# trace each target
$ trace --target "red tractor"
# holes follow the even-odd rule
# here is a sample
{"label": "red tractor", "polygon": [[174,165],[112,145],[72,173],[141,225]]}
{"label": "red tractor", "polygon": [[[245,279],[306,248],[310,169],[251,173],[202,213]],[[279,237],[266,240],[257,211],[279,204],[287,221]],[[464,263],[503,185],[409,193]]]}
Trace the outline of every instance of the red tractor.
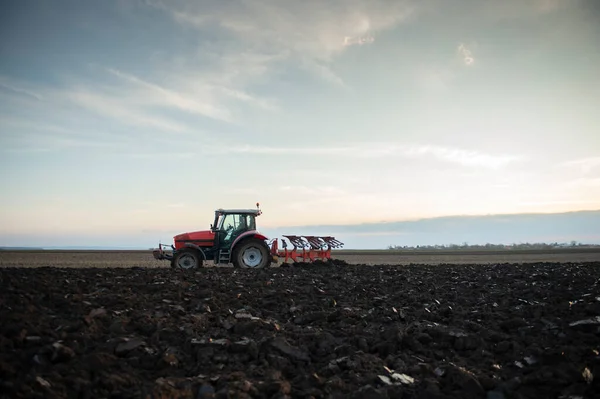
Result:
{"label": "red tractor", "polygon": [[295,262],[299,260],[311,262],[318,259],[331,259],[331,248],[341,248],[344,244],[331,237],[301,236],[284,236],[293,244],[293,249],[288,250],[286,241],[282,239],[284,249],[280,250],[276,238],[267,243],[268,238],[259,232],[256,227],[256,218],[262,213],[257,202],[257,209],[216,209],[214,223],[210,225],[210,230],[197,231],[180,234],[174,237],[174,245],[170,245],[171,251],[165,251],[167,245],[161,244],[153,252],[154,258],[158,260],[169,260],[173,268],[191,269],[201,267],[205,261],[212,260],[215,265],[232,263],[234,267],[253,268],[264,268],[284,257],[286,263],[290,259]]}

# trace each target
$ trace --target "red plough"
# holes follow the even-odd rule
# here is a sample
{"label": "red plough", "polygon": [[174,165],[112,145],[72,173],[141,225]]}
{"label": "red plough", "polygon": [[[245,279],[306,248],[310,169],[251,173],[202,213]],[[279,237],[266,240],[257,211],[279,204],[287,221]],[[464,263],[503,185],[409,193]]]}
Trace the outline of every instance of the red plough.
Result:
{"label": "red plough", "polygon": [[284,262],[291,260],[294,262],[302,261],[303,262],[312,262],[319,259],[324,260],[331,259],[331,250],[335,248],[339,248],[343,247],[343,243],[330,236],[321,237],[317,236],[306,236],[282,235],[289,240],[294,249],[288,249],[288,245],[284,238],[281,239],[283,249],[279,249],[278,243],[278,239],[273,239],[270,247],[272,255],[282,258]]}

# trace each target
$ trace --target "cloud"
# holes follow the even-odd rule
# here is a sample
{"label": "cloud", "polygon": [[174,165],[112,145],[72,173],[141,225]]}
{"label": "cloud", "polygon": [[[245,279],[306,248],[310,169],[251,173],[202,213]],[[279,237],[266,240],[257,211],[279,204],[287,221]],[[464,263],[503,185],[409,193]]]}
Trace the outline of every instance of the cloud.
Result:
{"label": "cloud", "polygon": [[346,36],[344,39],[343,45],[346,46],[361,45],[373,43],[375,39],[371,36],[359,37],[352,37]]}
{"label": "cloud", "polygon": [[266,110],[278,110],[279,108],[274,102],[266,99],[253,96],[246,92],[242,90],[225,87],[214,87],[214,89],[220,91],[225,95],[240,101],[251,104],[257,106]]}
{"label": "cloud", "polygon": [[173,151],[162,151],[158,152],[127,152],[118,154],[128,158],[143,159],[148,159],[153,160],[160,159],[164,160],[171,159],[192,159],[198,157],[197,153],[186,151],[177,152]]}
{"label": "cloud", "polygon": [[274,0],[250,1],[239,0],[227,2],[216,2],[210,5],[193,1],[179,2],[177,6],[166,2],[153,4],[167,11],[179,22],[199,28],[218,27],[235,35],[240,39],[263,48],[277,48],[323,60],[328,60],[334,55],[342,51],[346,44],[346,37],[373,40],[374,35],[392,27],[409,17],[414,9],[412,2],[379,0],[364,1],[356,0],[332,0],[327,2],[308,0],[303,2]]}
{"label": "cloud", "polygon": [[340,217],[344,217],[348,218],[348,212],[354,209],[374,204],[381,200],[380,196],[374,193],[362,193],[355,190],[350,191],[341,187],[335,186],[314,185],[310,186],[302,185],[285,185],[279,187],[279,191],[284,195],[283,203],[283,207],[295,212],[306,212],[316,208],[323,209],[328,209],[327,211],[332,217],[334,213]]}
{"label": "cloud", "polygon": [[142,109],[143,99],[135,100],[126,94],[127,91],[118,89],[124,95],[113,95],[99,92],[98,88],[94,89],[84,88],[72,88],[63,91],[60,96],[81,107],[93,112],[116,120],[126,125],[132,125],[146,127],[150,127],[165,131],[177,132],[182,133],[190,130],[186,126],[165,118],[156,116],[151,111]]}
{"label": "cloud", "polygon": [[561,163],[561,166],[568,168],[572,168],[579,169],[583,173],[589,173],[596,169],[596,168],[600,168],[600,157],[589,157],[569,161]]}
{"label": "cloud", "polygon": [[[108,72],[118,77],[135,85],[149,90],[149,94],[153,95],[156,102],[166,107],[174,107],[184,111],[202,115],[221,120],[228,120],[232,117],[229,112],[214,105],[209,101],[201,101],[197,100],[198,96],[194,97],[186,95],[181,92],[168,89],[156,84],[148,82],[136,76],[122,72],[108,67]],[[237,93],[237,97],[242,97],[242,93]]]}
{"label": "cloud", "polygon": [[[50,100],[53,106],[62,105],[76,106],[124,125],[148,128],[163,132],[188,133],[196,131],[196,127],[164,113],[174,110],[240,126],[244,125],[243,114],[236,106],[245,105],[271,111],[279,109],[275,99],[258,96],[250,89],[272,78],[272,72],[284,63],[300,68],[323,80],[341,88],[349,89],[332,65],[332,61],[350,47],[371,44],[378,35],[404,21],[414,13],[413,1],[363,0],[334,0],[330,2],[311,0],[304,2],[266,0],[255,2],[240,0],[207,3],[188,0],[176,1],[146,0],[145,3],[163,11],[183,27],[198,30],[197,47],[167,65],[161,72],[161,77],[137,75],[117,66],[93,68],[117,79],[108,83],[101,74],[92,81],[67,82],[61,90],[40,89],[36,90],[19,88],[11,82],[0,81],[14,92],[27,93],[32,98]],[[209,45],[202,39],[204,31],[211,31],[218,37],[225,31],[233,41],[217,39]]]}
{"label": "cloud", "polygon": [[463,61],[466,66],[469,66],[473,64],[475,60],[473,57],[471,50],[468,49],[464,44],[460,44],[457,49],[460,54],[463,57]]}
{"label": "cloud", "polygon": [[569,183],[569,186],[581,188],[585,187],[586,188],[600,188],[600,177],[597,177],[593,178],[578,178],[574,180]]}
{"label": "cloud", "polygon": [[33,91],[19,87],[10,82],[8,79],[4,78],[0,78],[0,87],[18,94],[23,94],[32,98],[35,98],[36,100],[43,101],[43,96]]}
{"label": "cloud", "polygon": [[330,234],[333,236],[342,237],[368,237],[391,236],[406,236],[412,234],[408,231],[396,230],[387,230],[364,232],[348,232],[344,230]]}
{"label": "cloud", "polygon": [[342,88],[348,89],[348,87],[341,77],[338,76],[330,67],[325,64],[322,64],[315,61],[309,60],[304,60],[302,65],[304,69],[323,79],[323,80],[338,86]]}
{"label": "cloud", "polygon": [[260,189],[255,188],[239,187],[226,187],[219,191],[225,193],[223,194],[238,195],[260,195],[264,192]]}
{"label": "cloud", "polygon": [[589,205],[593,205],[598,204],[598,201],[580,200],[552,200],[548,201],[533,201],[519,202],[519,205],[526,206],[536,206],[557,205],[583,205],[581,206]]}
{"label": "cloud", "polygon": [[578,2],[578,0],[533,0],[532,2],[535,10],[541,13],[546,13],[553,12],[560,9]]}
{"label": "cloud", "polygon": [[[578,0],[504,0],[502,1],[473,1],[468,3],[469,12],[464,14],[464,17],[472,20],[472,15],[477,15],[479,19],[490,21],[495,21],[509,19],[513,20],[527,18],[536,17],[543,14],[548,14],[560,11],[570,7],[575,7],[582,1]],[[465,24],[470,22],[465,18]]]}
{"label": "cloud", "polygon": [[438,66],[424,65],[420,65],[416,70],[415,74],[417,81],[424,89],[437,93],[442,90],[446,90],[450,88],[450,83],[454,80],[455,76],[454,72],[450,68],[446,68]]}
{"label": "cloud", "polygon": [[265,71],[275,67],[279,61],[300,61],[300,65],[306,66],[318,76],[340,86],[340,79],[334,77],[328,65],[349,47],[373,43],[377,35],[396,26],[406,20],[414,14],[415,8],[413,1],[393,0],[331,0],[326,2],[318,0],[294,1],[267,0],[257,1],[237,0],[207,4],[190,0],[181,1],[177,3],[157,0],[148,0],[149,4],[164,11],[180,24],[203,31],[222,30],[233,36],[238,44],[221,48],[222,56],[239,53],[241,48],[256,56],[277,54],[274,59],[265,61],[263,65]]}
{"label": "cloud", "polygon": [[500,168],[520,159],[520,156],[505,154],[490,154],[479,151],[448,147],[428,145],[382,143],[378,144],[363,143],[337,147],[281,147],[259,146],[250,145],[215,148],[214,151],[224,153],[234,153],[280,155],[309,155],[320,156],[324,155],[335,156],[343,156],[355,158],[377,158],[389,156],[401,156],[409,158],[419,158],[428,157],[447,162],[473,167],[484,167],[494,169]]}
{"label": "cloud", "polygon": [[[220,65],[197,72],[186,69],[182,74],[170,67],[162,71],[163,80],[157,83],[157,78],[144,78],[113,67],[90,65],[90,71],[95,73],[94,80],[68,78],[59,86],[21,84],[13,78],[0,77],[0,100],[15,110],[3,112],[0,116],[9,116],[22,122],[37,120],[52,121],[57,129],[73,125],[73,113],[80,122],[91,117],[101,116],[118,128],[126,126],[144,128],[146,133],[155,136],[157,132],[191,134],[206,133],[200,126],[207,126],[191,118],[203,117],[237,126],[243,125],[245,121],[236,112],[236,105],[246,105],[269,111],[278,111],[278,106],[274,100],[256,96],[246,91],[239,83],[235,70],[243,70],[246,76],[267,72],[261,65],[275,58],[266,55],[247,54],[241,53],[220,58]],[[34,147],[30,145],[20,146],[10,149],[18,152],[51,151],[76,144],[68,144],[60,137],[63,132],[56,131],[47,138],[58,137],[57,142],[47,146],[41,144]],[[91,130],[88,121],[79,133],[80,139]],[[172,111],[187,113],[183,118],[178,118]],[[24,130],[41,130],[39,125]],[[135,136],[134,132],[122,136]],[[243,79],[244,84],[250,81]],[[58,140],[64,141],[59,145]]]}
{"label": "cloud", "polygon": [[42,131],[51,132],[57,134],[67,135],[71,136],[77,132],[70,129],[63,127],[59,126],[55,126],[49,123],[37,123],[37,122],[20,119],[13,116],[8,117],[6,116],[0,116],[0,124],[4,127],[10,127],[14,129],[25,129],[31,132]]}
{"label": "cloud", "polygon": [[297,154],[300,155],[333,155],[338,154],[342,155],[351,153],[354,149],[352,146],[344,147],[323,147],[319,148],[305,147],[306,148],[298,147],[278,147],[249,145],[244,145],[242,146],[226,146],[215,148],[215,152],[226,153],[237,153],[256,154],[279,155]]}
{"label": "cloud", "polygon": [[521,158],[514,155],[503,154],[497,155],[484,153],[479,151],[469,150],[454,148],[434,146],[425,145],[406,148],[405,154],[410,155],[431,155],[436,158],[442,160],[467,166],[481,166],[496,169],[504,166]]}
{"label": "cloud", "polygon": [[[89,126],[89,115],[99,115],[113,120],[123,126],[136,126],[158,130],[162,132],[175,132],[184,133],[192,131],[189,127],[173,119],[160,115],[161,111],[173,106],[174,99],[162,94],[140,82],[138,89],[121,84],[96,83],[98,81],[66,80],[60,88],[40,84],[28,89],[33,95],[21,98],[15,94],[4,94],[0,100],[5,106],[5,110],[0,115],[3,119],[10,118],[13,127],[31,130],[49,130],[51,124],[56,134],[73,133],[75,123],[84,128],[76,134],[84,137],[89,131],[98,129],[97,125]],[[45,121],[31,126],[32,121]],[[135,81],[135,77],[127,76],[131,81]],[[89,114],[82,113],[81,109],[87,110]]]}
{"label": "cloud", "polygon": [[99,134],[91,130],[81,131],[54,125],[49,122],[39,122],[23,120],[13,117],[8,117],[0,116],[0,123],[6,130],[2,137],[2,151],[13,153],[26,153],[47,152],[65,150],[71,148],[118,148],[125,143],[122,137],[105,133]]}
{"label": "cloud", "polygon": [[[413,71],[416,80],[423,89],[430,91],[436,95],[441,91],[450,90],[455,79],[459,74],[459,70],[452,60],[448,60],[443,63],[434,63],[418,62]],[[467,67],[471,67],[475,62],[475,58],[473,54],[472,45],[468,46],[461,42],[456,48],[456,52],[460,60],[461,64]]]}
{"label": "cloud", "polygon": [[280,191],[291,192],[295,195],[302,196],[314,196],[318,197],[329,196],[333,195],[336,196],[344,196],[350,194],[340,187],[332,186],[315,186],[293,185],[286,185],[278,187]]}
{"label": "cloud", "polygon": [[[187,134],[199,131],[192,126],[161,115],[156,112],[156,107],[172,108],[201,115],[216,108],[205,108],[202,101],[177,91],[120,71],[110,67],[107,73],[132,85],[95,85],[90,87],[80,84],[68,84],[65,89],[46,89],[36,90],[54,106],[67,108],[62,120],[34,126],[28,125],[23,118],[12,118],[32,133],[25,146],[31,151],[48,151],[59,147],[109,146],[133,140],[134,135],[117,135],[93,129],[78,132],[76,128],[63,128],[67,116],[77,107],[83,108],[92,113],[113,119],[119,124],[147,128],[155,133],[146,140],[159,140],[158,132],[166,132]],[[132,158],[176,157],[189,159],[203,154],[210,155],[242,154],[257,155],[339,156],[355,159],[364,159],[386,157],[427,158],[470,167],[480,167],[499,169],[520,158],[507,154],[492,154],[460,148],[418,144],[378,143],[356,143],[339,146],[302,147],[298,146],[274,146],[255,144],[242,144],[224,141],[216,145],[215,140],[205,137],[189,137],[188,143],[202,143],[195,152],[189,149],[175,154],[157,153],[154,149],[138,145],[135,151],[128,153],[112,153]],[[53,135],[44,134],[44,139],[56,139],[53,145],[42,144],[44,140],[36,140],[35,129],[51,131]],[[42,112],[40,106],[28,108],[28,119],[35,120],[34,112]],[[241,92],[228,93],[240,97],[247,101],[254,101]],[[78,122],[81,127],[90,123],[84,119]],[[12,149],[24,149],[22,144]]]}

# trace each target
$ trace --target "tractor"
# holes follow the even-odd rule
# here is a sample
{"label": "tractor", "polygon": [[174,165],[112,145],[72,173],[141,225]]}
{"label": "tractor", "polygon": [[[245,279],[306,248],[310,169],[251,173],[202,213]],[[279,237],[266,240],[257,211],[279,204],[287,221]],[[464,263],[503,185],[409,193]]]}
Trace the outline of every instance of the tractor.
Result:
{"label": "tractor", "polygon": [[318,259],[330,259],[332,248],[340,248],[344,245],[333,237],[301,236],[283,235],[293,244],[293,249],[289,250],[286,242],[282,239],[283,249],[279,249],[278,238],[273,239],[269,242],[267,237],[258,231],[256,225],[256,218],[262,214],[258,202],[255,209],[215,209],[214,221],[209,230],[189,232],[176,235],[170,251],[166,249],[169,245],[159,243],[159,247],[152,252],[155,259],[170,261],[171,268],[192,269],[202,267],[205,261],[213,261],[214,265],[232,263],[235,268],[263,268],[278,262],[281,257],[286,262],[290,259],[295,262],[299,260],[312,262]]}

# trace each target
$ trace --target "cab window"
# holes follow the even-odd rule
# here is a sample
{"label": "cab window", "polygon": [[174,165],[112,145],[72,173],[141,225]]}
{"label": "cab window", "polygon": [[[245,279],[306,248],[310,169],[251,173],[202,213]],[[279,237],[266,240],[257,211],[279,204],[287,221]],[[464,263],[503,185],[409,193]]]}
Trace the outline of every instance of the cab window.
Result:
{"label": "cab window", "polygon": [[245,215],[233,214],[223,215],[220,228],[225,231],[230,230],[235,230],[239,231],[244,230],[255,230],[256,228],[255,218],[254,215]]}

